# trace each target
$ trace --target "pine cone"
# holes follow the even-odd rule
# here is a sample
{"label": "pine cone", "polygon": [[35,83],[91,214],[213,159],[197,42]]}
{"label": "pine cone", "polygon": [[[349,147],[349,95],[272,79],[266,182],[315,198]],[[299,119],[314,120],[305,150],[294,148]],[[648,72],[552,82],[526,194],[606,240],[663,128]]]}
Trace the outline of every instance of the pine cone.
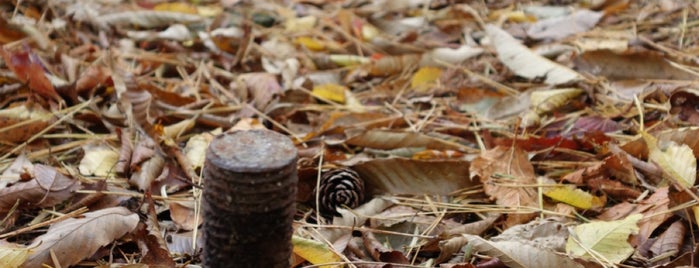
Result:
{"label": "pine cone", "polygon": [[328,217],[341,215],[335,209],[344,207],[355,208],[359,206],[364,200],[364,182],[355,171],[347,168],[339,168],[330,170],[322,173],[319,189],[319,208],[321,215]]}

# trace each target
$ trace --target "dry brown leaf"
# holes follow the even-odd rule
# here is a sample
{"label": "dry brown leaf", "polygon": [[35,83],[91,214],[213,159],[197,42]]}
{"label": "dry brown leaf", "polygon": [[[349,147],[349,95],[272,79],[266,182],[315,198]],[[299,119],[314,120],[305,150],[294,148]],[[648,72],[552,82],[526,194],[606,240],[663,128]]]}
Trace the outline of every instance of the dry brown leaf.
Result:
{"label": "dry brown leaf", "polygon": [[670,97],[670,102],[671,106],[670,113],[677,115],[678,119],[685,121],[693,125],[699,125],[699,114],[696,108],[699,103],[699,90],[693,89],[681,89],[683,90],[678,90],[672,93]]}
{"label": "dry brown leaf", "polygon": [[368,231],[362,231],[362,238],[366,249],[371,255],[374,260],[384,262],[399,264],[406,264],[410,263],[406,256],[402,252],[389,249],[378,240],[374,235],[374,234]]}
{"label": "dry brown leaf", "polygon": [[260,111],[265,111],[267,107],[273,99],[276,96],[282,93],[283,89],[277,80],[275,75],[268,73],[249,73],[238,76],[237,83],[232,83],[231,86],[237,86],[239,89],[233,88],[234,92],[246,91],[245,95],[250,94],[253,98],[253,106]]}
{"label": "dry brown leaf", "polygon": [[660,79],[683,80],[695,80],[697,76],[684,70],[675,67],[668,62],[665,56],[656,52],[648,51],[643,52],[629,51],[621,53],[616,53],[609,51],[602,50],[600,51],[588,51],[581,55],[575,60],[577,68],[582,72],[587,72],[599,76],[603,76],[609,79],[615,80],[632,79]]}
{"label": "dry brown leaf", "polygon": [[438,194],[445,195],[460,189],[475,185],[468,178],[468,170],[469,162],[465,160],[418,160],[398,158],[391,158],[387,159],[374,159],[351,166],[364,179],[368,191],[375,193],[408,194]]}
{"label": "dry brown leaf", "polygon": [[478,236],[465,234],[464,237],[468,238],[468,243],[472,246],[474,251],[493,257],[497,257],[501,261],[509,267],[517,267],[521,268],[534,267],[584,267],[568,257],[556,253],[547,249],[539,248],[529,244],[525,244],[517,241],[502,241],[494,242],[488,241]]}
{"label": "dry brown leaf", "polygon": [[583,9],[576,11],[569,15],[562,17],[558,17],[541,20],[535,23],[527,30],[527,34],[532,38],[537,39],[553,39],[557,40],[582,32],[586,31],[594,27],[604,14],[603,12],[597,12]]}
{"label": "dry brown leaf", "polygon": [[664,256],[668,259],[678,254],[682,245],[682,242],[685,237],[686,233],[686,228],[684,224],[680,221],[675,221],[655,240],[649,250],[652,252],[652,257]]}
{"label": "dry brown leaf", "polygon": [[[175,263],[170,254],[165,241],[160,230],[160,225],[157,218],[157,214],[155,210],[155,204],[150,193],[146,193],[145,201],[141,208],[147,210],[147,218],[144,223],[140,221],[133,233],[136,241],[141,251],[142,256],[140,263],[158,267],[175,267]],[[143,207],[147,205],[147,209]]]}
{"label": "dry brown leaf", "polygon": [[70,198],[80,186],[79,181],[73,179],[63,174],[53,167],[39,164],[34,165],[32,173],[33,179],[27,182],[18,183],[6,188],[0,190],[0,212],[8,212],[18,201],[21,208],[27,208],[48,207],[56,205]]}
{"label": "dry brown leaf", "polygon": [[400,148],[415,147],[440,150],[459,150],[466,146],[464,146],[455,142],[446,140],[420,133],[389,130],[377,129],[370,129],[372,130],[349,131],[348,138],[346,142],[348,144],[358,146],[384,150],[388,150]]}
{"label": "dry brown leaf", "polygon": [[162,172],[165,164],[165,158],[158,153],[144,162],[134,171],[129,179],[129,183],[136,186],[139,190],[146,191],[150,189],[153,183],[159,176]]}
{"label": "dry brown leaf", "polygon": [[[517,147],[507,147],[499,146],[483,153],[472,161],[470,169],[470,179],[478,178],[480,182],[484,184],[485,193],[498,204],[511,208],[520,209],[526,207],[537,207],[536,181],[534,169],[527,156],[527,153]],[[526,222],[533,218],[535,214],[529,213],[522,214],[512,214],[508,215],[508,225],[512,225]]]}
{"label": "dry brown leaf", "polygon": [[634,210],[629,212],[629,214],[642,213],[646,216],[638,222],[639,229],[638,233],[630,238],[629,240],[632,245],[636,246],[644,244],[659,227],[668,219],[673,216],[669,213],[670,209],[670,200],[668,195],[669,191],[669,187],[662,187],[645,200],[641,201]]}
{"label": "dry brown leaf", "polygon": [[[203,220],[203,216],[196,217],[194,206],[194,202],[178,201],[180,202],[169,202],[170,215],[173,221],[178,227],[178,229],[188,231],[193,230],[201,224]],[[196,218],[199,221],[195,221]]]}
{"label": "dry brown leaf", "polygon": [[30,138],[38,133],[46,127],[51,121],[51,113],[50,113],[40,106],[28,104],[26,105],[19,105],[15,107],[0,110],[0,140],[3,143],[20,143],[26,141]]}
{"label": "dry brown leaf", "polygon": [[59,266],[52,261],[51,252],[56,256],[61,266],[71,266],[92,255],[101,247],[110,243],[135,229],[139,221],[138,215],[123,207],[114,207],[93,212],[85,213],[82,218],[72,218],[51,225],[46,234],[37,237],[29,247],[33,249],[28,260],[21,266],[27,268],[40,267],[44,264]]}
{"label": "dry brown leaf", "polygon": [[5,188],[8,184],[12,184],[19,181],[23,176],[26,176],[31,173],[33,169],[33,165],[26,156],[26,154],[22,153],[4,170],[0,176],[0,189]]}

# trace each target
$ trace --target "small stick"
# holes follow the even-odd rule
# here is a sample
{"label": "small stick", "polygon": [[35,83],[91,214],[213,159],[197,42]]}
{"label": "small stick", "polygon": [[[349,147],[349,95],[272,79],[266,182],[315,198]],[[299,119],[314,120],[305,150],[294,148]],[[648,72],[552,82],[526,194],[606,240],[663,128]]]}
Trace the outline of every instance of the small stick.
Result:
{"label": "small stick", "polygon": [[79,215],[88,211],[87,207],[82,207],[82,208],[52,219],[44,222],[29,226],[20,229],[7,233],[0,235],[0,239],[5,239],[5,238],[14,236],[28,231],[49,225],[59,221]]}

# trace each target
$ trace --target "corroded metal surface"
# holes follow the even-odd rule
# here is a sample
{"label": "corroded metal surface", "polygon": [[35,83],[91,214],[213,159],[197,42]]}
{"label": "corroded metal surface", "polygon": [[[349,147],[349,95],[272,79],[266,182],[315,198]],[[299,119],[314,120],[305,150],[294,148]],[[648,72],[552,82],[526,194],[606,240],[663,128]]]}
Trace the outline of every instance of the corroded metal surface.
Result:
{"label": "corroded metal surface", "polygon": [[205,243],[204,248],[204,259],[206,267],[288,267],[292,248],[290,242],[292,231],[291,225],[295,211],[295,203],[297,178],[296,167],[297,151],[288,137],[272,131],[262,130],[251,130],[219,135],[211,143],[207,151],[207,158],[204,172],[205,182],[203,201]]}

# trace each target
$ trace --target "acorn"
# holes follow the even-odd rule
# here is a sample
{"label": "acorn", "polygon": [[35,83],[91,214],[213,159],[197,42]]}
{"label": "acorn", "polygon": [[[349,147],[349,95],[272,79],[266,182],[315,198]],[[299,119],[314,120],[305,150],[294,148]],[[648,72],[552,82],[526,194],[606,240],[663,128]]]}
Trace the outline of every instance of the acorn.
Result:
{"label": "acorn", "polygon": [[326,171],[322,173],[320,182],[317,194],[319,195],[319,202],[318,206],[321,215],[328,218],[334,216],[340,216],[336,209],[339,208],[356,208],[364,202],[364,181],[356,172],[348,168],[339,168]]}

